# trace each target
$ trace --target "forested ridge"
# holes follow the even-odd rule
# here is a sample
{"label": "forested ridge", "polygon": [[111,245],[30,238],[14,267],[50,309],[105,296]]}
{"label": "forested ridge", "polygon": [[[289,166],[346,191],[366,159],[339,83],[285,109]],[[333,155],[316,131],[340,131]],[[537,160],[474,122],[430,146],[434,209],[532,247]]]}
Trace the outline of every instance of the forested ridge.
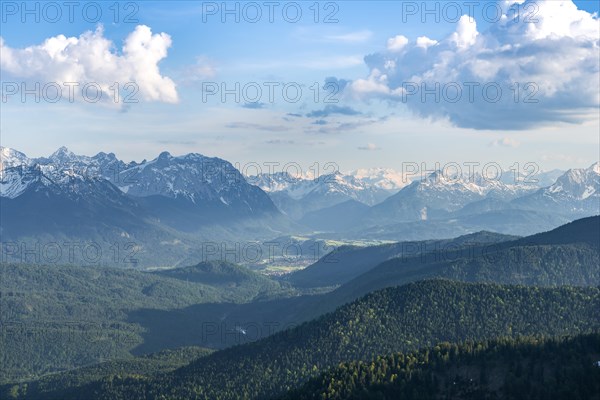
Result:
{"label": "forested ridge", "polygon": [[470,284],[444,280],[430,280],[377,291],[316,320],[255,342],[219,351],[159,377],[112,375],[76,389],[55,388],[56,391],[23,393],[25,398],[65,399],[72,398],[105,399],[261,399],[281,395],[342,362],[357,360],[370,360],[377,356],[426,348],[441,342],[477,341],[499,337],[573,335],[592,332],[600,327],[600,289],[596,287],[584,288],[567,287],[555,288],[543,288],[486,284]]}
{"label": "forested ridge", "polygon": [[185,347],[173,350],[164,350],[160,352],[138,357],[132,357],[99,363],[56,374],[50,374],[32,382],[23,382],[16,384],[7,384],[0,387],[0,398],[5,399],[17,398],[26,393],[52,391],[58,388],[65,388],[65,393],[69,393],[69,388],[73,389],[98,380],[110,375],[133,376],[157,376],[162,373],[168,372],[185,365],[192,361],[211,354],[213,350],[196,347]]}
{"label": "forested ridge", "polygon": [[500,338],[489,341],[454,344],[446,342],[412,353],[400,353],[376,357],[373,361],[344,363],[283,396],[279,400],[389,400],[402,399],[411,400],[434,399],[479,400],[503,399],[508,400],[526,399],[533,400],[560,399],[579,400],[600,398],[600,333],[564,338],[542,338],[538,337]]}
{"label": "forested ridge", "polygon": [[[167,312],[199,304],[226,303],[239,304],[262,298],[295,295],[295,289],[242,267],[223,262],[206,262],[194,266],[166,271],[147,272],[114,268],[51,265],[45,266],[14,264],[0,264],[0,363],[0,383],[31,379],[50,373],[114,359],[130,358],[132,350],[144,342],[145,329],[129,317],[136,310],[149,309]],[[160,336],[160,330],[151,333]]]}

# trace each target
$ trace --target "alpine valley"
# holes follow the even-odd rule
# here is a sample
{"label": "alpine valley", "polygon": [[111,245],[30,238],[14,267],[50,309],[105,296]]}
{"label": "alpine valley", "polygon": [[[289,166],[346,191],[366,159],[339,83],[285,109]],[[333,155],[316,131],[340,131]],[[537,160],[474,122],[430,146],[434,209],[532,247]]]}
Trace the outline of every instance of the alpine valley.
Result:
{"label": "alpine valley", "polygon": [[0,400],[600,400],[600,2],[587,0],[393,1],[149,1],[50,2],[0,1]]}
{"label": "alpine valley", "polygon": [[0,397],[10,399],[324,399],[519,398],[521,392],[532,398],[595,398],[599,395],[600,271],[600,166],[523,176],[507,170],[494,177],[437,170],[418,177],[388,169],[357,170],[346,174],[336,171],[311,178],[279,172],[244,177],[229,161],[196,154],[173,156],[165,151],[151,161],[123,162],[110,152],[81,157],[63,147],[46,158],[30,158],[15,149],[1,148],[0,188],[2,260],[0,267],[0,363]]}

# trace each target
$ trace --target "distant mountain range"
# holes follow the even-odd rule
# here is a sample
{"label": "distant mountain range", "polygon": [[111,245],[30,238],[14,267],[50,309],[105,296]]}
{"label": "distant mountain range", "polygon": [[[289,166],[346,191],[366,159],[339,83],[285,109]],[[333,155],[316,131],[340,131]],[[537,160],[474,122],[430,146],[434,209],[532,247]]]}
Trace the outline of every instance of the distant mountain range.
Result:
{"label": "distant mountain range", "polygon": [[383,201],[401,187],[401,183],[398,179],[392,180],[383,176],[379,178],[371,176],[364,176],[360,178],[350,175],[345,175],[337,171],[333,173],[322,175],[317,178],[296,177],[286,172],[279,172],[272,174],[264,174],[248,177],[248,181],[256,185],[268,193],[280,210],[294,219],[300,220],[303,216],[310,212],[326,208],[352,200],[371,206]]}
{"label": "distant mountain range", "polygon": [[[245,177],[228,161],[199,154],[176,156],[164,152],[151,161],[124,162],[111,153],[99,153],[92,157],[73,154],[64,146],[48,157],[30,158],[15,149],[0,148],[0,195],[2,224],[0,228],[0,239],[12,247],[3,249],[3,255],[12,261],[43,262],[42,258],[78,263],[96,263],[97,253],[102,252],[101,263],[109,265],[124,261],[128,254],[137,266],[173,266],[201,262],[205,243],[260,241],[299,233],[321,239],[350,240],[412,240],[448,238],[486,230],[507,234],[527,235],[550,229],[578,218],[600,213],[600,167],[599,162],[586,169],[573,169],[561,174],[556,170],[536,175],[537,182],[529,182],[509,170],[499,179],[488,179],[476,173],[472,176],[454,175],[437,171],[409,182],[408,177],[391,169],[358,170],[344,175],[338,171],[314,178],[296,177],[284,172]],[[72,250],[62,245],[73,242],[93,244],[91,253],[72,261]]]}
{"label": "distant mountain range", "polygon": [[63,193],[70,196],[85,195],[85,188],[90,186],[93,182],[108,182],[117,187],[123,193],[135,198],[152,198],[156,196],[185,203],[192,207],[196,204],[200,213],[207,219],[218,219],[230,217],[249,216],[267,212],[277,212],[276,208],[264,192],[253,185],[249,185],[239,171],[226,161],[197,154],[174,157],[167,152],[163,152],[155,159],[148,161],[124,163],[113,154],[100,153],[92,157],[75,155],[65,147],[61,147],[49,157],[29,159],[24,154],[8,148],[2,148],[2,179],[0,188],[2,197],[14,199],[28,192],[42,190],[46,187],[57,193]]}
{"label": "distant mountain range", "polygon": [[512,182],[501,179],[488,179],[476,174],[471,177],[459,176],[450,176],[439,171],[434,172],[422,179],[414,181],[380,203],[368,208],[342,203],[327,208],[327,216],[310,212],[302,221],[315,229],[326,232],[345,232],[344,237],[376,239],[391,239],[400,237],[406,240],[445,238],[485,230],[489,230],[507,234],[526,235],[549,229],[578,218],[600,214],[600,163],[596,163],[586,169],[572,169],[562,174],[548,187],[540,187],[540,182],[546,182],[548,175],[532,183],[516,180]]}
{"label": "distant mountain range", "polygon": [[[73,263],[72,256],[67,260],[64,242],[93,244],[92,253],[80,257],[76,262],[87,264],[96,260],[98,253],[102,253],[101,262],[114,265],[123,259],[120,253],[135,254],[136,265],[174,265],[200,258],[197,253],[206,241],[270,238],[290,230],[290,221],[280,213],[267,194],[258,187],[248,184],[243,176],[229,162],[196,154],[174,157],[165,151],[151,161],[124,163],[113,154],[100,153],[92,157],[76,155],[63,146],[47,158],[29,158],[21,152],[6,148],[1,148],[0,195],[2,224],[0,234],[2,241],[11,243],[13,247],[3,253],[14,261],[38,262],[48,254],[34,246],[52,246],[52,260]],[[23,260],[23,248],[34,249],[29,260]]]}
{"label": "distant mountain range", "polygon": [[425,200],[432,201],[435,208],[437,202],[444,202],[441,208],[452,208],[454,200],[462,205],[488,197],[501,200],[509,200],[554,183],[559,176],[563,175],[564,171],[556,170],[541,172],[532,177],[510,171],[502,171],[500,177],[486,179],[480,174],[460,176],[441,171],[435,171],[418,176],[383,168],[356,169],[346,174],[338,171],[315,178],[304,176],[294,176],[286,172],[266,173],[246,177],[250,183],[258,186],[270,195],[281,210],[294,218],[299,219],[308,212],[330,207],[351,200],[357,201],[369,206],[373,206],[402,191],[397,198],[401,200],[407,193],[415,190],[423,195]]}

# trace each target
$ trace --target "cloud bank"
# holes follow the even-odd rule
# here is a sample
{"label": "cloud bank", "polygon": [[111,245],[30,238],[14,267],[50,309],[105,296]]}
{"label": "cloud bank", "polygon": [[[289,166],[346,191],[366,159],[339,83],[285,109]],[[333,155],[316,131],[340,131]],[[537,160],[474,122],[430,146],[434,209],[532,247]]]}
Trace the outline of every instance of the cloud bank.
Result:
{"label": "cloud bank", "polygon": [[597,118],[597,109],[600,104],[600,77],[599,43],[600,33],[598,16],[578,9],[572,1],[513,1],[498,2],[504,13],[501,19],[484,32],[478,32],[476,21],[468,16],[461,17],[454,32],[439,41],[425,36],[418,37],[413,43],[401,34],[390,38],[384,51],[366,56],[365,61],[370,71],[368,78],[354,80],[346,86],[346,95],[363,99],[380,98],[407,105],[410,110],[423,118],[447,119],[455,126],[478,129],[503,130],[519,130],[558,122],[579,123],[589,118]]}
{"label": "cloud bank", "polygon": [[93,83],[98,84],[106,94],[105,98],[112,98],[109,89],[117,81],[121,86],[133,81],[139,90],[135,97],[142,100],[175,103],[179,101],[175,83],[168,77],[161,75],[158,63],[167,56],[167,51],[171,44],[171,37],[167,33],[153,34],[150,27],[140,24],[125,39],[120,52],[112,42],[103,36],[103,27],[99,26],[94,32],[88,31],[77,37],[67,37],[60,35],[46,39],[43,43],[21,49],[10,48],[0,36],[0,50],[2,54],[0,68],[11,77],[44,84],[50,82],[56,82],[61,86],[64,82]]}

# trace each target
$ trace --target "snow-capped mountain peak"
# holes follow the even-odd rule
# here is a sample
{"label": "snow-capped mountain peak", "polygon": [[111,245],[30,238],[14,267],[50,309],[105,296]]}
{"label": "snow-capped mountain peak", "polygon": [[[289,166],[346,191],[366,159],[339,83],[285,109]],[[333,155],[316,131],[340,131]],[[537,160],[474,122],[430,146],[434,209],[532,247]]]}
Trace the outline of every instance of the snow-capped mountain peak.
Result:
{"label": "snow-capped mountain peak", "polygon": [[61,146],[61,147],[51,154],[49,158],[52,159],[63,159],[61,160],[76,158],[76,155],[72,152],[65,146]]}
{"label": "snow-capped mountain peak", "polygon": [[349,172],[348,174],[365,183],[389,191],[397,191],[404,187],[410,183],[410,178],[406,175],[403,176],[402,173],[390,168],[372,168],[368,169],[359,169]]}
{"label": "snow-capped mountain peak", "polygon": [[556,180],[556,182],[549,186],[541,189],[530,195],[515,200],[514,203],[520,207],[535,209],[542,208],[559,212],[582,212],[596,214],[600,213],[600,163],[596,163],[585,169],[571,169],[567,171]]}
{"label": "snow-capped mountain peak", "polygon": [[548,197],[553,195],[565,198],[570,198],[578,200],[586,199],[595,194],[597,197],[600,193],[600,163],[596,163],[586,169],[571,169],[561,176],[557,180],[554,184],[544,190],[544,192]]}
{"label": "snow-capped mountain peak", "polygon": [[[50,156],[30,159],[21,153],[2,148],[2,173],[0,181],[0,197],[14,199],[26,193],[38,194],[63,199],[70,199],[82,204],[91,199],[98,199],[102,203],[114,201],[145,207],[160,219],[165,218],[175,225],[188,221],[188,225],[193,226],[192,217],[210,219],[226,218],[236,216],[256,216],[260,214],[276,212],[276,208],[267,195],[258,188],[249,184],[237,169],[229,162],[195,153],[177,156],[164,151],[150,161],[124,163],[112,153],[99,153],[92,157],[75,154],[63,146]],[[191,213],[187,218],[185,213]]]}
{"label": "snow-capped mountain peak", "polygon": [[5,147],[0,146],[0,173],[6,168],[16,167],[17,166],[26,165],[30,164],[30,160],[25,154],[11,148]]}

